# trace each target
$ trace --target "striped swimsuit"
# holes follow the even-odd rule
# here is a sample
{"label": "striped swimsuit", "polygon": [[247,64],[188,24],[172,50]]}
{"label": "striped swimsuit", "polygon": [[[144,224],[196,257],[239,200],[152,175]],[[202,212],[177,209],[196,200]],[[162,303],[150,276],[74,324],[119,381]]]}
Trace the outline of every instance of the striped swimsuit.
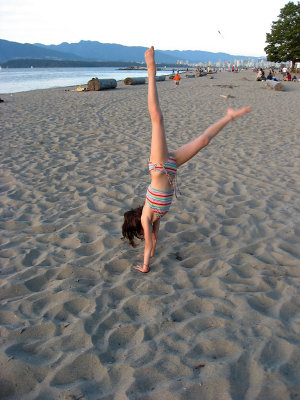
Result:
{"label": "striped swimsuit", "polygon": [[[167,162],[163,164],[159,163],[155,163],[149,162],[149,171],[157,171],[162,173],[166,173],[167,177],[172,188],[172,191],[162,191],[155,189],[150,185],[147,190],[146,196],[146,200],[148,204],[151,208],[156,216],[160,218],[168,212],[172,202],[173,198],[174,191],[173,178],[176,184],[176,179],[177,167],[175,159],[173,155],[169,153],[169,157]],[[176,190],[175,193],[176,196]]]}

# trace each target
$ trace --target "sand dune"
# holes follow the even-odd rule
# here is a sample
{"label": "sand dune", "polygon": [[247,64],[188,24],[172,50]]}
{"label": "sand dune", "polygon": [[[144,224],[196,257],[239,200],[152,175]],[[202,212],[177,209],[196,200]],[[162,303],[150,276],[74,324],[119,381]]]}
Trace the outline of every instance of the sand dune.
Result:
{"label": "sand dune", "polygon": [[62,399],[121,400],[125,399],[152,400],[284,400],[297,399],[300,394],[300,195],[299,82],[286,82],[284,92],[267,90],[251,71],[235,73],[217,73],[213,78],[183,79],[178,90],[172,81],[158,82],[160,101],[164,114],[169,146],[172,150],[199,134],[210,124],[222,116],[228,107],[252,106],[252,113],[231,123],[211,144],[180,170],[178,179],[182,193],[162,221],[157,253],[147,276],[133,270],[143,249],[142,243],[135,250],[120,240],[123,213],[129,208],[143,203],[149,176],[147,170],[151,130],[147,107],[147,85],[126,87],[121,84],[115,90],[103,92],[78,92],[56,89],[1,95],[1,145],[0,210],[1,214],[0,273],[0,399]]}

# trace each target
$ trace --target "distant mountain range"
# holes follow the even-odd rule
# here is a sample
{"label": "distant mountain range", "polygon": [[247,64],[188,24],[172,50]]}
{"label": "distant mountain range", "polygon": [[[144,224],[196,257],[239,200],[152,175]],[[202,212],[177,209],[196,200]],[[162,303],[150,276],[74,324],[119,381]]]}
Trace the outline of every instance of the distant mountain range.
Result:
{"label": "distant mountain range", "polygon": [[[0,39],[0,64],[3,64],[10,60],[23,59],[30,59],[71,61],[90,61],[113,62],[144,63],[144,54],[147,47],[133,46],[127,46],[116,44],[101,43],[96,41],[81,41],[77,43],[62,43],[58,45],[46,45],[38,43],[34,44],[23,44]],[[178,60],[185,61],[189,63],[208,62],[209,61],[214,62],[227,60],[233,62],[235,58],[240,59],[257,59],[257,57],[251,57],[232,55],[225,53],[216,53],[204,51],[198,51],[188,50],[184,51],[174,50],[156,50],[156,63],[163,64],[174,65]]]}

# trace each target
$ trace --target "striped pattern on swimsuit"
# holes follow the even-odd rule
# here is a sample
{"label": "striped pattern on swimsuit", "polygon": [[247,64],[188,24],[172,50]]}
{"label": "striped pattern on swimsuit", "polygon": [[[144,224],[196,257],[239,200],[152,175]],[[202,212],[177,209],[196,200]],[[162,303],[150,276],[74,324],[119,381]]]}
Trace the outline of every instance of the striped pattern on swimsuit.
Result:
{"label": "striped pattern on swimsuit", "polygon": [[163,164],[159,163],[154,163],[150,161],[149,162],[149,171],[157,171],[166,174],[171,187],[176,190],[175,191],[175,195],[177,198],[177,191],[181,194],[177,181],[177,166],[176,161],[173,155],[169,153],[169,157],[167,162]]}
{"label": "striped pattern on swimsuit", "polygon": [[176,161],[173,155],[169,153],[169,157],[167,162],[163,164],[159,163],[154,163],[150,161],[149,162],[149,171],[157,171],[162,173],[166,173],[167,176],[169,181],[170,185],[173,186],[173,183],[171,178],[170,175],[176,176],[177,170],[177,166]]}
{"label": "striped pattern on swimsuit", "polygon": [[161,217],[167,213],[168,212],[172,202],[173,196],[174,191],[168,192],[170,191],[161,191],[154,189],[149,185],[146,195],[146,200],[148,204],[156,215],[156,216]]}

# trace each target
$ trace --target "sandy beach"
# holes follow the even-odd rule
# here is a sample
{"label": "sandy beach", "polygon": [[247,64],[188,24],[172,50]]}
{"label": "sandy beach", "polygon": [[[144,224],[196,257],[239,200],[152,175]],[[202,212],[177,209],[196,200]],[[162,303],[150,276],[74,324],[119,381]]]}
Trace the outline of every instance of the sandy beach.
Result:
{"label": "sandy beach", "polygon": [[208,77],[182,79],[179,88],[170,80],[157,83],[170,151],[202,133],[206,127],[223,116],[228,108],[252,106],[253,111],[230,124],[190,162],[179,169],[178,180],[182,194],[175,200],[169,213],[162,219],[156,255],[149,274],[138,273],[132,268],[140,262],[143,244],[133,248],[120,239],[124,212],[144,202],[145,191],[150,180],[147,165],[150,148],[151,126],[147,106],[147,85],[125,86],[120,82],[117,89],[100,92],[78,92],[64,88],[0,95],[4,102],[0,104],[1,127],[0,228],[0,398],[7,400],[69,400],[298,400],[300,394],[300,82],[284,82],[285,91],[268,90],[251,70],[239,73],[223,72]]}

